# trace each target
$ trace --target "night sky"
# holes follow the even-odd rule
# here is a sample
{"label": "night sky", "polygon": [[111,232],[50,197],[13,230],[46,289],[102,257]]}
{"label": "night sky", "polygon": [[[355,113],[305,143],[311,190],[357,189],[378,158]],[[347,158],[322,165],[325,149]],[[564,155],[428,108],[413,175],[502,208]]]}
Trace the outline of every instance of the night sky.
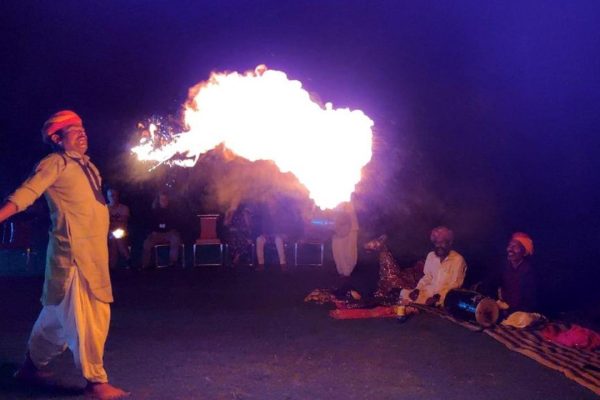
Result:
{"label": "night sky", "polygon": [[591,298],[575,291],[582,282],[587,291],[597,290],[600,231],[599,141],[600,129],[600,3],[596,1],[450,1],[171,1],[4,1],[0,7],[0,135],[0,195],[8,195],[47,151],[41,142],[39,130],[46,117],[59,109],[72,108],[82,115],[90,137],[90,154],[103,170],[110,171],[114,159],[126,153],[136,121],[154,114],[175,113],[185,101],[189,87],[207,78],[211,71],[245,71],[263,63],[301,81],[307,89],[335,106],[361,109],[375,121],[375,154],[361,187],[363,203],[361,218],[365,234],[389,233],[397,255],[426,251],[429,228],[446,223],[457,232],[456,246],[474,269],[481,269],[502,255],[508,237],[515,229],[531,233],[536,245],[536,260],[550,297],[573,303]]}

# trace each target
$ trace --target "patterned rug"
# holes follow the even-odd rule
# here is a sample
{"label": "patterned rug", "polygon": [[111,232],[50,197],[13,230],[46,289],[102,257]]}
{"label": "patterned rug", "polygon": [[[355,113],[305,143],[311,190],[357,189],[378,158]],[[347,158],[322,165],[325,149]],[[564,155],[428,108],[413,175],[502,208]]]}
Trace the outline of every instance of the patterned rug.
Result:
{"label": "patterned rug", "polygon": [[485,329],[476,323],[467,321],[460,320],[454,317],[442,309],[437,307],[432,307],[424,305],[414,303],[410,305],[418,309],[423,312],[436,315],[445,319],[449,320],[470,330],[478,332]]}
{"label": "patterned rug", "polygon": [[545,340],[539,330],[519,329],[498,325],[484,330],[485,333],[502,343],[508,348],[524,355],[550,368],[560,371],[567,377],[586,387],[600,396],[600,352],[574,348],[564,346]]}
{"label": "patterned rug", "polygon": [[522,354],[549,368],[562,372],[565,376],[574,381],[600,395],[600,351],[596,351],[567,347],[544,339],[540,330],[520,329],[499,325],[488,328],[484,328],[473,322],[458,320],[441,309],[420,305],[415,305],[419,310],[445,318],[473,331],[482,331],[503,344],[509,349]]}

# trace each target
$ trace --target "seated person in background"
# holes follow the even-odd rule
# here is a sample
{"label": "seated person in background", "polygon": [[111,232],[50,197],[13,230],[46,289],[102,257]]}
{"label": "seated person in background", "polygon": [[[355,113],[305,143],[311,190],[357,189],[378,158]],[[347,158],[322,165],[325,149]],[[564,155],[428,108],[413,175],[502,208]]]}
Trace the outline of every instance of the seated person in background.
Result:
{"label": "seated person in background", "polygon": [[487,288],[493,287],[498,289],[498,305],[503,309],[510,313],[518,311],[531,312],[536,311],[537,289],[537,280],[535,272],[531,262],[531,257],[534,250],[533,242],[530,236],[521,232],[517,232],[512,235],[506,248],[507,254],[507,259],[500,269],[495,271],[488,281]]}
{"label": "seated person in background", "polygon": [[239,264],[247,257],[251,262],[254,255],[250,252],[252,243],[251,228],[251,215],[249,207],[245,204],[240,204],[238,207],[234,206],[226,212],[224,220],[224,226],[228,228],[227,241],[229,247],[229,251],[231,255],[231,261],[234,266]]}
{"label": "seated person in background", "polygon": [[280,267],[282,271],[286,271],[287,267],[284,243],[300,226],[296,216],[298,216],[292,200],[284,197],[279,199],[271,199],[264,203],[260,211],[260,226],[258,230],[260,232],[256,239],[256,251],[258,264],[257,271],[264,271],[265,267],[265,259],[264,246],[267,241],[274,241],[277,251]]}
{"label": "seated person in background", "polygon": [[175,229],[176,217],[173,210],[169,206],[169,198],[166,192],[159,192],[157,197],[154,201],[152,205],[151,224],[152,228],[151,232],[144,242],[143,246],[142,269],[150,268],[150,263],[152,250],[155,245],[168,243],[170,245],[169,258],[169,266],[175,265],[179,257],[179,251],[181,240],[179,232]]}
{"label": "seated person in background", "polygon": [[109,248],[109,267],[112,269],[117,267],[120,256],[125,260],[128,267],[130,262],[130,256],[129,245],[127,237],[128,232],[127,227],[128,221],[130,217],[130,212],[128,207],[120,202],[119,191],[111,187],[107,192],[109,214],[110,222],[108,242]]}
{"label": "seated person in background", "polygon": [[442,304],[448,291],[462,286],[465,277],[467,266],[463,257],[458,253],[452,249],[454,236],[452,231],[446,227],[442,226],[433,229],[430,238],[434,247],[433,251],[429,252],[426,258],[424,268],[424,275],[419,281],[415,289],[405,289],[401,291],[401,298],[404,302],[410,300],[414,302],[431,306]]}

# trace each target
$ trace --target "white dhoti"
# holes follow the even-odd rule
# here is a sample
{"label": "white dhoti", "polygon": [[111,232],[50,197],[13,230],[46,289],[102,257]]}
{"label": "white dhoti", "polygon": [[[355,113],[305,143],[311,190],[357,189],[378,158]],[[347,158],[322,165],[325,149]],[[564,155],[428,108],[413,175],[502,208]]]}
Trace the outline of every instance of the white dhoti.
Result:
{"label": "white dhoti", "polygon": [[341,276],[350,276],[357,263],[358,252],[357,245],[357,241],[358,231],[352,229],[346,236],[342,237],[334,235],[332,239],[332,251],[337,271]]}
{"label": "white dhoti", "polygon": [[77,267],[70,267],[68,271],[68,277],[66,283],[66,295],[58,305],[48,305],[44,306],[32,330],[28,345],[29,355],[35,366],[40,368],[46,365],[55,357],[69,348],[73,354],[75,364],[82,372],[84,378],[91,382],[108,382],[107,374],[103,366],[103,357],[104,347],[108,332],[110,320],[110,305],[96,299],[90,290],[87,283],[81,276]]}

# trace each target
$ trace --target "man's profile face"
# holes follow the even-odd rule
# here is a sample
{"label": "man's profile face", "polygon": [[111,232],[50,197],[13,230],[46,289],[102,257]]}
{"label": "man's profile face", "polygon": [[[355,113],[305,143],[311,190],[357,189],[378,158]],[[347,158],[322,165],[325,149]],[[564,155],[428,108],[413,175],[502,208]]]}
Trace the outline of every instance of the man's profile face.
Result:
{"label": "man's profile face", "polygon": [[448,255],[451,249],[452,243],[451,241],[445,238],[437,238],[431,241],[434,247],[434,252],[441,260],[445,259]]}
{"label": "man's profile face", "polygon": [[65,128],[62,131],[63,135],[57,144],[61,145],[65,152],[72,151],[76,152],[83,155],[87,152],[88,146],[88,141],[87,136],[85,130],[81,124],[76,124]]}

